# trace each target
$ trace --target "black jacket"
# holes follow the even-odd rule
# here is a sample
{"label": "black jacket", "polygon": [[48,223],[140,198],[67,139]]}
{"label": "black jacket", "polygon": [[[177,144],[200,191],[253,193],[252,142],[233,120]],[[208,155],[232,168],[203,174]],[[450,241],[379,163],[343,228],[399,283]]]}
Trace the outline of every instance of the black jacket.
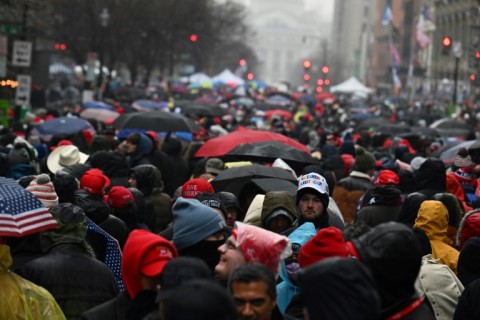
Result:
{"label": "black jacket", "polygon": [[111,210],[103,200],[102,197],[90,194],[85,190],[75,190],[75,204],[83,209],[87,217],[117,240],[122,248],[128,235],[128,230],[126,224],[120,219],[111,214]]}
{"label": "black jacket", "polygon": [[375,186],[375,187],[367,191],[359,202],[359,208],[356,216],[356,220],[364,221],[368,226],[373,227],[382,223],[392,221],[397,221],[403,204],[403,200],[401,192],[399,189],[393,186]]}
{"label": "black jacket", "polygon": [[467,320],[480,319],[480,303],[479,305],[480,297],[480,280],[475,280],[466,288],[462,294],[458,303],[455,311],[453,320]]}
{"label": "black jacket", "polygon": [[127,292],[123,290],[119,295],[112,299],[85,312],[80,319],[84,320],[127,320],[127,311],[130,307],[132,301]]}
{"label": "black jacket", "polygon": [[111,299],[118,294],[118,287],[114,276],[110,269],[103,263],[89,256],[81,246],[72,244],[64,244],[53,247],[50,252],[43,256],[27,263],[15,271],[21,276],[46,289],[52,294],[64,313],[67,319],[79,319],[83,312],[90,309]]}

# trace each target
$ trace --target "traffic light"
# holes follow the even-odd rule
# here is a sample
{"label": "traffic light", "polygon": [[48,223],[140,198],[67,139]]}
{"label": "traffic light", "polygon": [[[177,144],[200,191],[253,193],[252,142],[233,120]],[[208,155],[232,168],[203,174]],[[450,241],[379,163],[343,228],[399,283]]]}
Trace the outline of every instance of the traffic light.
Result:
{"label": "traffic light", "polygon": [[247,79],[250,81],[254,79],[254,74],[252,73],[248,73],[247,75]]}
{"label": "traffic light", "polygon": [[310,75],[308,74],[304,74],[303,79],[304,77],[304,81],[309,81],[310,79]]}
{"label": "traffic light", "polygon": [[194,33],[192,34],[191,34],[189,38],[190,42],[194,43],[198,41],[198,35]]}
{"label": "traffic light", "polygon": [[324,81],[324,85],[327,86],[331,85],[330,84],[330,83],[329,79],[325,79]]}
{"label": "traffic light", "polygon": [[322,72],[325,74],[328,74],[329,72],[329,67],[326,65],[325,64],[322,68]]}
{"label": "traffic light", "polygon": [[56,49],[54,50],[65,51],[67,49],[67,45],[64,43],[55,43],[54,48]]}
{"label": "traffic light", "polygon": [[310,60],[304,60],[303,65],[304,69],[308,70],[309,69],[311,68],[312,64]]}
{"label": "traffic light", "polygon": [[445,35],[442,39],[442,54],[445,55],[449,55],[451,47],[452,47],[452,41],[450,37],[446,36]]}
{"label": "traffic light", "polygon": [[324,80],[322,79],[318,79],[317,81],[317,85],[320,86],[322,86],[324,84]]}
{"label": "traffic light", "polygon": [[239,62],[240,67],[241,66],[245,66],[246,64],[246,60],[244,59],[240,59]]}

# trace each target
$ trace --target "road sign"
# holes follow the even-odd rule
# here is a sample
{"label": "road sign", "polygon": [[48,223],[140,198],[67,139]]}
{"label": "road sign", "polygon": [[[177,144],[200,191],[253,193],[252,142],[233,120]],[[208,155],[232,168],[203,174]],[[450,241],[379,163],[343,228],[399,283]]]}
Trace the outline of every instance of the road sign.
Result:
{"label": "road sign", "polygon": [[17,78],[18,83],[18,87],[16,89],[15,101],[15,105],[24,106],[29,106],[30,104],[31,81],[31,76],[29,75],[18,75]]}
{"label": "road sign", "polygon": [[31,63],[32,43],[27,41],[14,41],[13,48],[12,60],[12,64],[13,66],[24,67],[28,67],[32,64]]}

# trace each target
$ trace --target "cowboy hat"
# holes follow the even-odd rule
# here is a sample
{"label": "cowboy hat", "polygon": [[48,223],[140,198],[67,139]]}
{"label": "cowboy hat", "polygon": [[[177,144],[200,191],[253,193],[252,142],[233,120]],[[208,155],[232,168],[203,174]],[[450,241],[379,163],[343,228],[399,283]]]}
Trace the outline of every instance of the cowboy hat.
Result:
{"label": "cowboy hat", "polygon": [[50,171],[54,174],[66,167],[79,163],[85,163],[89,156],[79,151],[77,147],[73,145],[65,145],[55,148],[49,155],[47,159],[47,166]]}

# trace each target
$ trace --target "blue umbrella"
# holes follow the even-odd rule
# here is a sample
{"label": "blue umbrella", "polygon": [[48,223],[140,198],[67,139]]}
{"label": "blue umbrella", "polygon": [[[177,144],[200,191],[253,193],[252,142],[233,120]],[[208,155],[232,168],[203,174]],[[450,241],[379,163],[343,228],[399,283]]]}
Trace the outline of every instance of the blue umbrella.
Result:
{"label": "blue umbrella", "polygon": [[83,103],[83,107],[86,109],[104,109],[112,111],[115,111],[115,109],[112,105],[104,103],[105,102],[95,101],[88,101],[90,102],[85,102]]}
{"label": "blue umbrella", "polygon": [[60,117],[48,120],[35,126],[35,128],[41,136],[46,136],[58,134],[71,134],[76,133],[80,131],[88,129],[92,129],[91,124],[87,121],[81,118],[75,117]]}
{"label": "blue umbrella", "polygon": [[[144,134],[149,130],[127,128],[129,129],[122,129],[118,132],[117,137],[122,140],[127,138],[131,133],[139,132]],[[172,132],[171,137],[176,137],[182,140],[187,142],[191,142],[193,139],[193,134],[190,132],[185,132],[175,131],[177,132]],[[157,136],[162,139],[166,136],[168,132],[157,132]]]}
{"label": "blue umbrella", "polygon": [[144,99],[139,99],[141,100],[137,100],[132,103],[132,108],[139,111],[148,111],[159,110],[163,110],[167,108],[168,102],[164,101],[157,102],[157,101],[150,100]]}

